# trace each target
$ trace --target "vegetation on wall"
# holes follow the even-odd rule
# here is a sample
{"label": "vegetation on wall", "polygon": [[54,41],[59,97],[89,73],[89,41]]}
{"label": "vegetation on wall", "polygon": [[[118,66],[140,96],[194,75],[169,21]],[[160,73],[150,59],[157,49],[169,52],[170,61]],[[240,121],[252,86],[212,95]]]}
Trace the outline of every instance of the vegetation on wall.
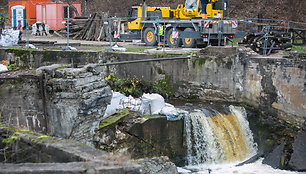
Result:
{"label": "vegetation on wall", "polygon": [[161,95],[165,98],[169,98],[173,96],[174,92],[173,93],[174,90],[170,83],[170,78],[166,76],[165,77],[164,79],[159,80],[155,82],[151,82],[147,80],[141,78],[141,79],[136,77],[123,79],[114,77],[115,76],[110,75],[105,78],[110,86],[115,92],[119,92],[127,96],[131,95],[132,96],[138,98],[136,97],[140,97],[145,93],[157,93]]}

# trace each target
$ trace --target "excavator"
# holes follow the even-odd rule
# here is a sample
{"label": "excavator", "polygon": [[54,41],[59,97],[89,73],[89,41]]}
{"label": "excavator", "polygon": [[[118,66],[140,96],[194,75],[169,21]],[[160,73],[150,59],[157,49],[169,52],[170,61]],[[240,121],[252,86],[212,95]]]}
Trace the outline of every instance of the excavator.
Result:
{"label": "excavator", "polygon": [[[225,37],[233,38],[236,31],[232,26],[233,21],[236,25],[237,21],[222,20],[227,14],[227,0],[186,0],[184,4],[179,4],[176,9],[172,9],[169,7],[153,7],[147,6],[145,0],[138,6],[133,6],[129,12],[129,17],[128,28],[131,33],[120,35],[120,40],[133,40],[140,39],[146,43],[146,45],[153,46],[157,44],[156,37],[154,36],[155,24],[158,21],[165,26],[165,36],[164,38],[167,42],[168,46],[173,47],[179,47],[183,44],[187,48],[195,47],[201,44],[216,44],[218,39],[219,44],[224,41]],[[219,34],[222,33],[222,36]]]}

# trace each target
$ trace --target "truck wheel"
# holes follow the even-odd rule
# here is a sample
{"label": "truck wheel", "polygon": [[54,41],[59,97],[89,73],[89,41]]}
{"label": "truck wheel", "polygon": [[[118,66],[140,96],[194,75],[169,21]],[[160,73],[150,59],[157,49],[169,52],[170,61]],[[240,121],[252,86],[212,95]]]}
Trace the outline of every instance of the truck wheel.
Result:
{"label": "truck wheel", "polygon": [[145,41],[146,45],[151,46],[155,46],[157,43],[156,37],[154,33],[155,29],[154,31],[154,28],[146,28],[144,31],[144,43]]}
{"label": "truck wheel", "polygon": [[[187,48],[192,48],[196,46],[196,40],[192,38],[186,38],[182,39],[184,47]],[[195,30],[191,28],[187,28],[183,31],[191,32]]]}
{"label": "truck wheel", "polygon": [[[167,43],[170,48],[176,48],[181,46],[182,44],[182,42],[180,38],[176,39],[175,40],[172,36],[172,32],[175,30],[172,28],[167,32]],[[176,31],[178,31],[177,29]]]}

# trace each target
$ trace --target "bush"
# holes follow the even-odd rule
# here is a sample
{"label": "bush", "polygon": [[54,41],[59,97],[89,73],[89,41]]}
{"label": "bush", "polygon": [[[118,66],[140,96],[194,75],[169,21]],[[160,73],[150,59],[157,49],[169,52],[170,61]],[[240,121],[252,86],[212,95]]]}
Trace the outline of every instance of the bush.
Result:
{"label": "bush", "polygon": [[169,98],[174,95],[173,94],[173,89],[171,85],[170,84],[170,79],[166,75],[165,79],[159,80],[155,82],[151,82],[147,80],[143,79],[140,79],[136,77],[123,79],[117,78],[111,75],[110,75],[105,78],[107,80],[108,84],[115,92],[119,92],[127,96],[131,95],[132,96],[136,98],[140,97],[145,93],[157,93],[161,95],[165,98]]}

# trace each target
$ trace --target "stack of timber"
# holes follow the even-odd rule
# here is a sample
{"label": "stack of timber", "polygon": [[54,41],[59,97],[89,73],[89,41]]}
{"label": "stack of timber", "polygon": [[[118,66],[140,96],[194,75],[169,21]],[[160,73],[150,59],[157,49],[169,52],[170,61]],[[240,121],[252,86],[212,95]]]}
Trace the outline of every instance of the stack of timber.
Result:
{"label": "stack of timber", "polygon": [[[69,20],[69,36],[72,37],[73,37],[79,32],[83,29],[86,24],[88,20],[88,17],[76,17],[74,18]],[[65,28],[61,28],[60,34],[61,34],[66,37],[67,33],[67,20],[65,24],[66,26]]]}
{"label": "stack of timber", "polygon": [[267,55],[268,55],[272,53],[276,50],[280,50],[291,49],[292,47],[290,34],[286,32],[278,31],[273,31],[265,32],[263,29],[262,31],[258,33],[252,32],[254,33],[250,33],[238,44],[243,44],[249,47],[254,51],[260,54],[264,54],[265,51]]}
{"label": "stack of timber", "polygon": [[[110,32],[109,30],[109,22],[108,17],[109,17],[108,13],[94,13],[88,18],[75,18],[69,21],[69,36],[74,39],[80,40],[95,41],[109,41],[109,38],[113,38],[114,30],[118,33],[122,33],[126,32],[125,27],[127,20],[112,19],[112,23]],[[62,34],[66,36],[67,34],[67,27],[61,31]]]}
{"label": "stack of timber", "polygon": [[108,40],[109,36],[108,27],[107,17],[108,19],[108,13],[101,13],[103,14],[94,13],[88,20],[85,25],[73,38],[74,39],[84,40],[93,41],[99,41]]}

